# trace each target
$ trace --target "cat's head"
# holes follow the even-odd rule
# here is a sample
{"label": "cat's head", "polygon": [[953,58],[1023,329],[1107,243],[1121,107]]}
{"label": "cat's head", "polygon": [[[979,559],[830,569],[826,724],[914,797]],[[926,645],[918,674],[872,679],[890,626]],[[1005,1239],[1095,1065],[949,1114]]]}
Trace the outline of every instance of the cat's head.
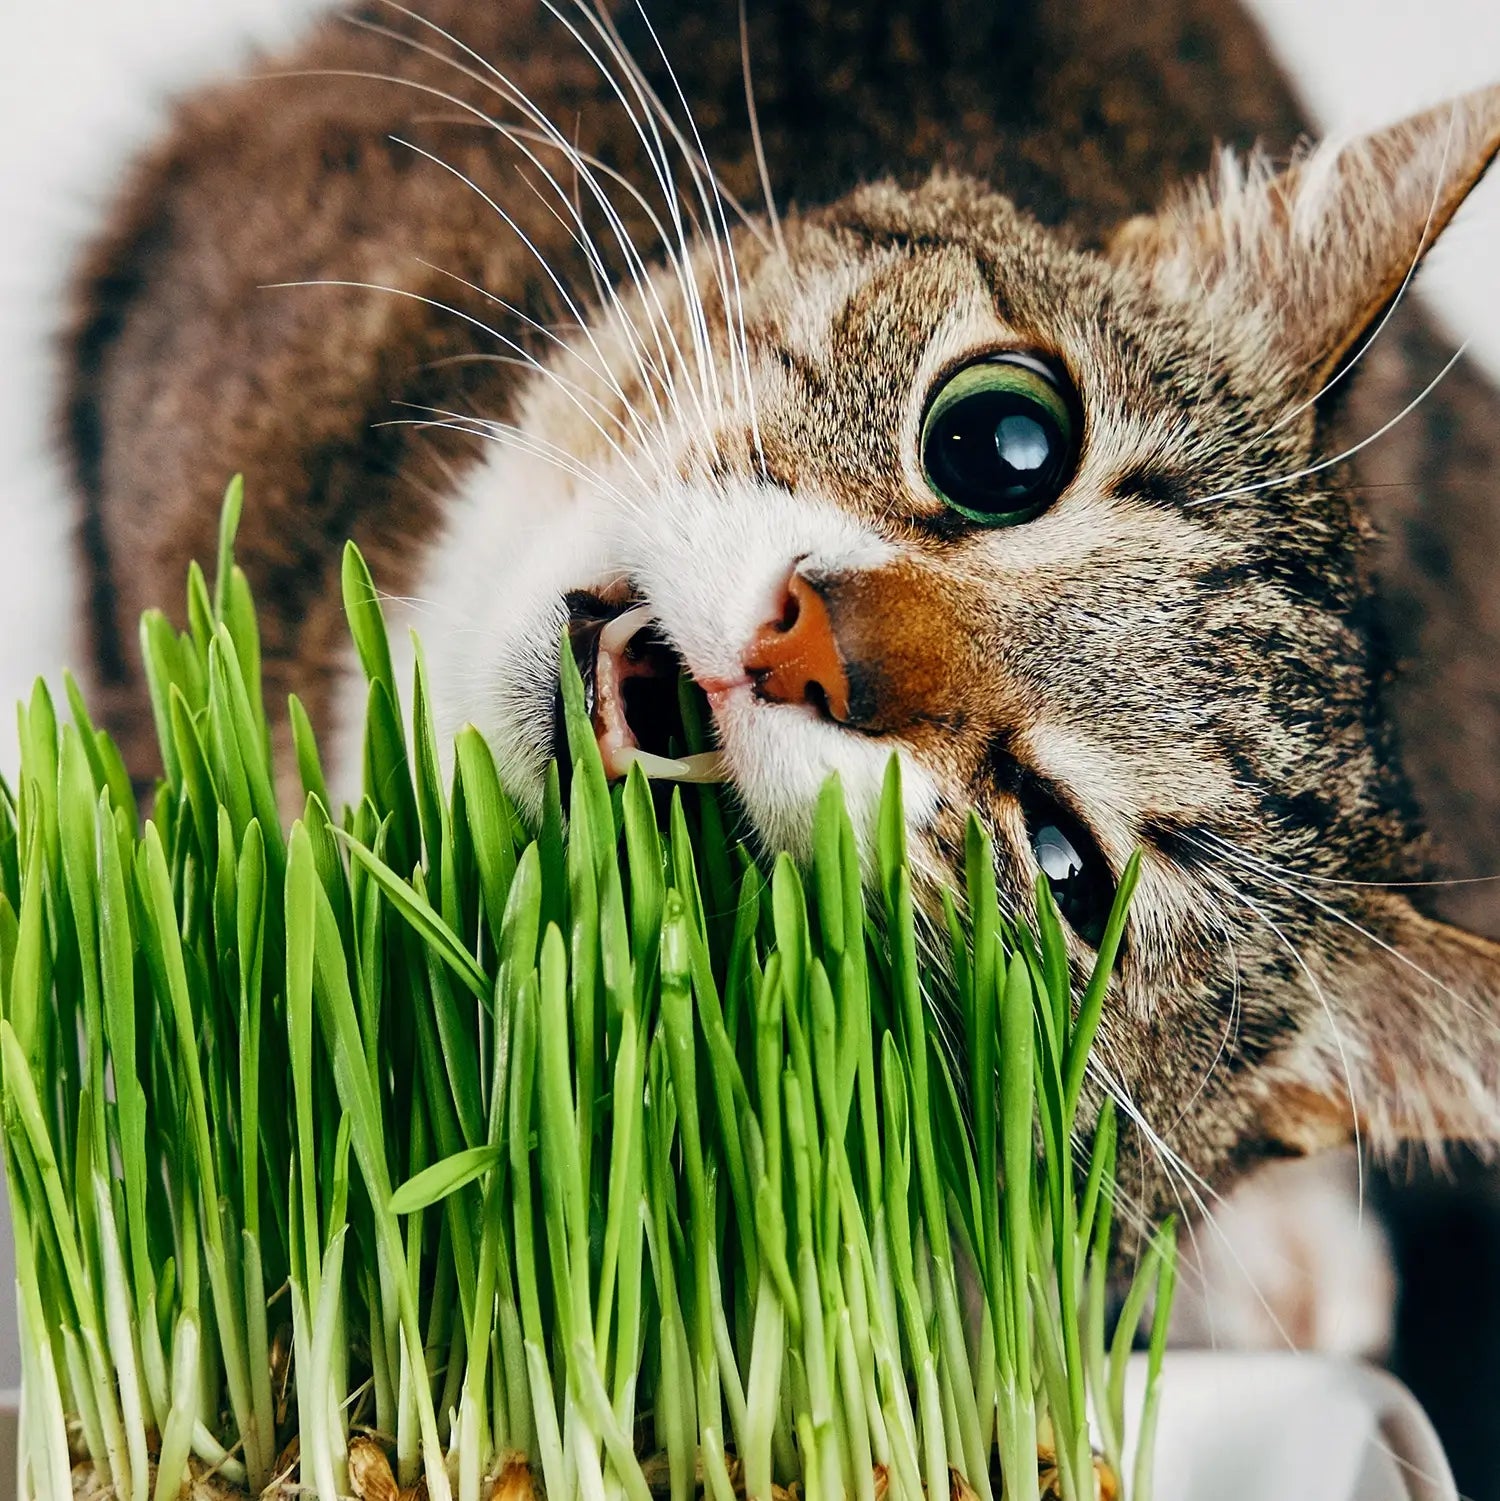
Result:
{"label": "cat's head", "polygon": [[[817,790],[837,769],[857,822],[869,823],[888,756],[901,755],[913,858],[935,880],[961,866],[966,811],[977,806],[994,832],[1002,890],[1020,910],[1040,869],[1054,884],[1080,970],[1086,968],[1119,871],[1137,846],[1145,859],[1098,1063],[1157,1152],[1211,1177],[1266,1149],[1303,1149],[1363,1126],[1382,1141],[1495,1130],[1500,1057],[1500,951],[1419,917],[1388,883],[1410,875],[1410,839],[1363,626],[1362,517],[1325,438],[1325,397],[1500,144],[1500,88],[1275,173],[1226,161],[1216,181],[1123,228],[1103,253],[1079,251],[973,181],[939,177],[914,192],[876,185],[785,225],[783,241],[739,232],[731,268],[723,239],[637,278],[535,377],[511,442],[468,481],[434,565],[456,626],[427,645],[446,712],[487,732],[513,789],[535,809],[555,734],[556,642],[569,624],[583,649],[607,761],[669,748],[672,685],[650,675],[681,662],[708,693],[722,768],[749,822],[768,845],[805,851]],[[1146,1162],[1149,1198],[1165,1200],[1169,1183]]]}

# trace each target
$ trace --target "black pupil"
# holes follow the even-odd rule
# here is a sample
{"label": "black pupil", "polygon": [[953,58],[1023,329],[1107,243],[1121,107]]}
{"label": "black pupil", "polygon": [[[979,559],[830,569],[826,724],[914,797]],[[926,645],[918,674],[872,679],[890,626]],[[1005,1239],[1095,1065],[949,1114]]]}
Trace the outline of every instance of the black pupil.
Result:
{"label": "black pupil", "polygon": [[1047,879],[1059,912],[1084,941],[1096,947],[1102,938],[1113,896],[1112,884],[1106,867],[1081,829],[1062,827],[1074,822],[1063,814],[1057,822],[1038,822],[1031,836],[1032,849],[1038,865]]}
{"label": "black pupil", "polygon": [[927,440],[926,465],[931,480],[950,502],[967,510],[996,515],[1008,514],[1045,501],[1056,489],[1067,454],[1064,437],[1051,413],[1040,403],[1019,392],[978,391],[955,402],[933,425]]}

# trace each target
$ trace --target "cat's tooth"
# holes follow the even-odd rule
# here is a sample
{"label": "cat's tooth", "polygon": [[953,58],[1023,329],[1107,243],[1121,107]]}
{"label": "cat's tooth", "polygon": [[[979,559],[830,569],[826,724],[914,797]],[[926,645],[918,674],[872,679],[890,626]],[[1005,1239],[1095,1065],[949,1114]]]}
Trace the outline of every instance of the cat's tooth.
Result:
{"label": "cat's tooth", "polygon": [[653,611],[649,605],[639,605],[625,611],[608,622],[601,630],[599,638],[600,649],[613,654],[621,653],[635,635],[653,620]]}
{"label": "cat's tooth", "polygon": [[666,757],[630,747],[616,750],[611,757],[611,770],[616,775],[624,775],[632,765],[638,765],[647,777],[656,780],[699,783],[722,782],[728,778],[722,753],[706,752],[679,758]]}
{"label": "cat's tooth", "polygon": [[728,780],[727,762],[722,752],[713,751],[692,754],[679,759],[689,770],[678,780],[696,783],[721,783]]}
{"label": "cat's tooth", "polygon": [[610,758],[610,771],[617,776],[624,776],[633,765],[638,765],[646,776],[651,779],[677,781],[683,779],[688,769],[683,759],[665,757],[633,747],[625,747],[615,751]]}

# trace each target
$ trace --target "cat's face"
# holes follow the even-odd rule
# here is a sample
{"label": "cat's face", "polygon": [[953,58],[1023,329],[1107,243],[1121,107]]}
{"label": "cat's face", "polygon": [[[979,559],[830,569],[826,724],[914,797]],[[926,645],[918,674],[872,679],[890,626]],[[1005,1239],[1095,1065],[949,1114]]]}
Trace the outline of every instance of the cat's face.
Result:
{"label": "cat's face", "polygon": [[[961,870],[966,812],[977,807],[994,834],[1002,893],[1021,911],[1039,871],[1053,881],[1079,969],[1086,968],[1124,861],[1144,851],[1126,952],[1100,1039],[1100,1081],[1128,1102],[1149,1200],[1169,1198],[1163,1156],[1208,1175],[1267,1145],[1307,1146],[1358,1115],[1387,1136],[1450,1125],[1430,1100],[1405,1097],[1386,1033],[1439,1009],[1445,991],[1492,973],[1490,953],[1437,933],[1391,895],[1309,882],[1390,881],[1407,873],[1407,836],[1359,622],[1361,522],[1344,489],[1324,483],[1315,395],[1414,257],[1429,203],[1446,218],[1462,192],[1408,166],[1408,205],[1350,250],[1350,194],[1369,190],[1385,163],[1373,151],[1287,191],[1257,180],[1125,231],[1109,254],[1077,252],[974,183],[940,179],[913,193],[875,187],[788,226],[783,250],[740,236],[736,282],[706,249],[691,262],[692,298],[671,273],[604,313],[534,382],[514,440],[470,481],[422,592],[458,623],[422,622],[442,709],[485,730],[511,787],[535,811],[556,732],[556,643],[571,628],[590,682],[607,765],[667,749],[674,725],[670,674],[680,662],[708,694],[721,772],[765,844],[805,852],[817,790],[837,770],[858,825],[870,823],[888,756],[901,756],[913,860],[935,884]],[[1466,188],[1500,125],[1494,93],[1466,161]],[[1449,1101],[1488,1085],[1449,1062]]]}

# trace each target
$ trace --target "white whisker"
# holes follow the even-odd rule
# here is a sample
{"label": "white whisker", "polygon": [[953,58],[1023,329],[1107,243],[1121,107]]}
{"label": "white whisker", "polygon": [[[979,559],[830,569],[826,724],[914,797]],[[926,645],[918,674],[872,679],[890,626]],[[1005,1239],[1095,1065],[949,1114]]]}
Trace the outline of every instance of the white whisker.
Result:
{"label": "white whisker", "polygon": [[1203,840],[1210,841],[1226,854],[1239,856],[1252,861],[1262,869],[1279,873],[1299,882],[1339,888],[1362,890],[1397,890],[1459,887],[1500,882],[1500,874],[1483,876],[1421,880],[1371,881],[1346,879],[1299,871],[1256,856],[1211,831],[1205,831],[1201,839],[1193,839],[1201,848]]}
{"label": "white whisker", "polygon": [[[551,0],[542,0],[542,4],[579,44],[615,96],[641,142],[659,186],[676,239],[675,247],[669,240],[667,250],[675,264],[697,356],[699,382],[716,412],[723,413],[723,401],[708,335],[706,316],[691,265],[691,246],[682,215],[682,206],[670,159],[651,108],[652,96],[631,60],[588,8],[580,2],[578,9],[611,49],[645,114],[640,116],[627,98],[618,76],[608,68],[593,46]],[[696,168],[684,149],[683,153],[690,176],[696,181]]]}
{"label": "white whisker", "polygon": [[1376,341],[1404,299],[1427,248],[1446,176],[1457,111],[1456,105],[1449,117],[1448,129],[1434,182],[1433,193],[1416,250],[1394,297],[1374,327],[1351,358],[1347,360],[1317,392],[1286,412],[1259,436],[1261,441],[1314,405],[1348,376]]}
{"label": "white whisker", "polygon": [[465,174],[439,157],[414,144],[392,137],[420,156],[447,171],[479,196],[512,231],[530,252],[569,312],[580,324],[584,339],[606,369],[608,361],[596,339],[582,309],[540,249],[515,218]]}
{"label": "white whisker", "polygon": [[545,461],[625,505],[630,504],[624,495],[589,466],[578,461],[564,451],[514,426],[454,414],[440,420],[411,418],[387,419],[371,425],[378,427],[410,426],[422,429],[444,429],[468,434],[485,441],[495,441]]}
{"label": "white whisker", "polygon": [[[744,318],[743,299],[738,266],[724,211],[722,192],[716,175],[709,171],[708,180],[713,190],[713,207],[717,214],[722,237],[722,245],[732,286],[735,327],[731,326],[729,299],[725,294],[721,273],[721,297],[725,303],[726,333],[730,336],[731,372],[733,377],[736,357],[742,369],[754,445],[758,454],[761,450],[758,420],[749,360],[748,342]],[[660,56],[689,123],[697,149],[697,159],[706,163],[707,156],[697,125],[676,72],[646,12],[643,0],[637,0],[637,7]],[[696,185],[697,175],[690,159],[689,163]],[[717,240],[710,240],[715,246],[718,259]]]}
{"label": "white whisker", "polygon": [[779,213],[775,201],[767,158],[765,153],[754,89],[751,64],[746,0],[739,0],[739,23],[743,80],[753,148],[762,190],[762,196],[777,253],[785,262],[787,254]]}
{"label": "white whisker", "polygon": [[[1357,934],[1408,968],[1440,992],[1489,1026],[1496,1026],[1495,1021],[1481,1008],[1384,939],[1361,924],[1340,908],[1315,896],[1310,892],[1299,889],[1294,879],[1274,874],[1249,854],[1220,839],[1221,856],[1248,873],[1309,903],[1317,909]],[[1205,848],[1201,840],[1191,839],[1201,848]]]}
{"label": "white whisker", "polygon": [[[518,344],[471,315],[438,300],[408,290],[379,284],[328,278],[294,282],[265,284],[264,290],[322,286],[344,287],[381,292],[389,295],[407,298],[448,313],[492,336],[500,343],[518,351],[523,358],[529,358],[527,352]],[[646,488],[646,481],[598,421],[575,398],[575,405],[608,445],[615,450],[639,484]],[[543,374],[549,374],[545,367],[537,363],[534,367]]]}
{"label": "white whisker", "polygon": [[[432,370],[458,365],[488,363],[511,366],[531,374],[537,373],[535,361],[520,356],[473,351],[439,358],[427,362],[422,368]],[[614,423],[625,431],[628,417],[636,416],[632,411],[621,412],[582,383],[548,369],[548,376],[557,384],[564,387],[573,395],[592,406],[601,417]]]}
{"label": "white whisker", "polygon": [[1399,412],[1374,432],[1336,455],[1290,473],[1213,493],[1187,501],[1188,507],[1196,507],[1289,483],[1317,474],[1344,462],[1375,442],[1411,414],[1436,388],[1468,349],[1470,341],[1466,339],[1423,390]]}
{"label": "white whisker", "polygon": [[1364,1178],[1361,1122],[1353,1071],[1338,1020],[1320,981],[1297,947],[1260,906],[1219,872],[1210,870],[1208,876],[1263,923],[1290,956],[1301,971],[1324,1013],[1339,1058],[1351,1115],[1352,1138],[1358,1167],[1358,1213],[1362,1222],[1364,1203]]}
{"label": "white whisker", "polygon": [[1240,969],[1238,956],[1225,924],[1224,940],[1231,968],[1231,990],[1228,1014],[1218,1048],[1197,1087],[1181,1107],[1167,1128],[1168,1135],[1186,1118],[1210,1083],[1217,1067],[1223,1060],[1238,1032],[1242,1006],[1241,1002]]}
{"label": "white whisker", "polygon": [[[490,76],[485,76],[455,59],[402,33],[359,18],[347,18],[350,24],[396,42],[448,66],[516,108],[539,128],[533,132],[501,122],[461,98],[427,85],[389,75],[319,70],[320,76],[351,76],[392,83],[443,98],[517,147],[545,173],[545,167],[522,142],[532,138],[559,151],[571,162],[577,175],[587,183],[625,257],[628,275],[640,295],[659,312],[670,343],[676,348],[675,334],[655,292],[654,283],[611,201],[588,167],[594,159],[576,151],[567,139],[526,94],[478,54],[432,22],[389,0],[384,1],[393,9],[436,32],[479,62]],[[619,173],[606,169],[608,177],[625,186],[644,209],[660,234],[670,263],[679,264],[671,242],[643,196]],[[675,386],[670,377],[670,365],[663,357],[672,404],[676,409]],[[651,389],[650,379],[643,370],[643,382]],[[618,302],[618,295],[609,284],[610,295]],[[660,325],[653,330],[660,345]],[[679,282],[686,274],[679,266]],[[558,187],[565,202],[572,202]]]}
{"label": "white whisker", "polygon": [[[1215,1237],[1255,1298],[1277,1336],[1289,1350],[1296,1344],[1251,1274],[1233,1241],[1220,1224],[1212,1206],[1225,1204],[1224,1198],[1182,1160],[1149,1124],[1121,1081],[1102,1071],[1101,1080],[1120,1109],[1155,1156],[1183,1216],[1184,1227],[1195,1250],[1195,1260],[1201,1265],[1203,1257],[1198,1252],[1198,1226],[1205,1226]],[[1153,1228],[1150,1216],[1136,1210],[1135,1225],[1148,1231]],[[1182,1192],[1187,1192],[1192,1208],[1183,1202]],[[1188,1268],[1184,1266],[1179,1269],[1186,1275]]]}

